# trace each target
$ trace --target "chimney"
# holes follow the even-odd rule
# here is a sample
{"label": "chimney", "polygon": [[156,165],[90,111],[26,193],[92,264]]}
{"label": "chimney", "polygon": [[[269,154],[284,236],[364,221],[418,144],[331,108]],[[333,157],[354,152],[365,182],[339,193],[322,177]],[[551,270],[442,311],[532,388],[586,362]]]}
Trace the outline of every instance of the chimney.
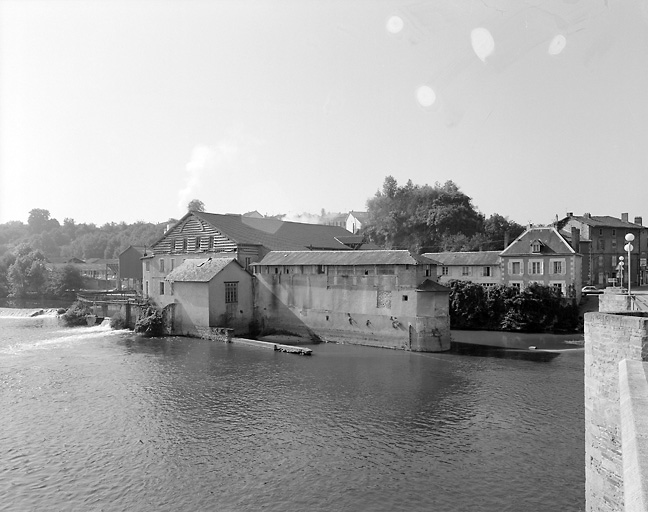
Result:
{"label": "chimney", "polygon": [[567,212],[566,216],[568,217],[572,217],[573,216],[573,212]]}
{"label": "chimney", "polygon": [[628,213],[622,213],[621,216],[621,220],[625,222],[628,222]]}
{"label": "chimney", "polygon": [[510,235],[508,229],[504,234],[504,249],[505,249],[509,246],[510,242]]}
{"label": "chimney", "polygon": [[580,253],[580,231],[577,227],[572,227],[571,230],[571,244],[576,253]]}
{"label": "chimney", "polygon": [[634,223],[640,226],[642,226],[642,217],[640,216],[636,216],[634,219]]}
{"label": "chimney", "polygon": [[584,216],[586,218],[591,218],[591,213],[584,213],[583,217]]}

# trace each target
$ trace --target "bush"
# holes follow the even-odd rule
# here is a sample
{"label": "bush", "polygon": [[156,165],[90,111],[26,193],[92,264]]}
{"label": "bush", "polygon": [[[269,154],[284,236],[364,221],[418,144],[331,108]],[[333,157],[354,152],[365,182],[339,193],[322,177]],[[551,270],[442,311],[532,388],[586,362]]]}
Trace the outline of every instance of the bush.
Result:
{"label": "bush", "polygon": [[469,329],[538,332],[573,331],[578,330],[578,307],[572,302],[566,302],[552,287],[536,284],[532,284],[520,292],[516,288],[498,285],[487,288],[475,283],[462,281],[450,281],[449,285],[451,289],[450,298],[450,309],[451,329]]}
{"label": "bush", "polygon": [[84,303],[80,301],[75,301],[65,313],[60,317],[65,325],[69,327],[87,325],[86,315],[92,314],[91,309]]}
{"label": "bush", "polygon": [[164,332],[164,323],[161,309],[150,303],[144,307],[142,315],[137,321],[135,325],[135,332],[149,336],[161,336]]}
{"label": "bush", "polygon": [[124,329],[128,327],[126,324],[126,319],[124,315],[120,312],[118,312],[110,318],[110,327],[113,329]]}

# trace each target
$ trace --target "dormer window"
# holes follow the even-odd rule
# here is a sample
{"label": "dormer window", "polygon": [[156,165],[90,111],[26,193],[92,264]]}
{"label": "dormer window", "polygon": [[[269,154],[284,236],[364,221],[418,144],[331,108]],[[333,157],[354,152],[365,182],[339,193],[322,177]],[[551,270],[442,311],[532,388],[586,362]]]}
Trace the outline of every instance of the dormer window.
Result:
{"label": "dormer window", "polygon": [[534,240],[531,244],[531,252],[534,253],[539,253],[541,252],[542,242],[539,240]]}

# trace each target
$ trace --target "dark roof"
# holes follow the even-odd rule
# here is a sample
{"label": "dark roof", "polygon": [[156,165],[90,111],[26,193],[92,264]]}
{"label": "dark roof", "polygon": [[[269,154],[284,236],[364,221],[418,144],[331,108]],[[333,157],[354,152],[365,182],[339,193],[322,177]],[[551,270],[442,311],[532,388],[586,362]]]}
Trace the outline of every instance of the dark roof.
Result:
{"label": "dark roof", "polygon": [[350,249],[335,237],[348,236],[352,234],[344,228],[339,226],[322,225],[283,221],[271,218],[259,218],[230,214],[214,214],[202,212],[192,212],[192,214],[210,224],[221,233],[234,242],[240,244],[261,245],[271,250],[300,250],[310,248],[324,250],[348,250]]}
{"label": "dark roof", "polygon": [[366,251],[274,251],[269,253],[259,262],[252,265],[335,265],[398,265],[437,264],[432,260],[422,256],[413,254],[406,250],[370,250]]}
{"label": "dark roof", "polygon": [[168,281],[177,282],[209,282],[221,271],[228,265],[237,259],[230,256],[226,258],[189,259],[187,259],[164,278]]}
{"label": "dark roof", "polygon": [[451,291],[449,287],[444,286],[430,279],[427,279],[421,283],[416,289],[416,291],[425,291],[444,292],[448,293]]}
{"label": "dark roof", "polygon": [[368,212],[364,211],[351,211],[348,213],[354,216],[354,217],[363,223],[367,222],[369,218],[369,216]]}
{"label": "dark roof", "polygon": [[632,229],[630,228],[638,229],[644,226],[610,216],[597,216],[585,215],[583,216],[572,216],[567,218],[574,219],[581,223],[589,225],[593,227],[608,227],[626,229]]}
{"label": "dark roof", "polygon": [[[552,254],[574,254],[575,251],[567,241],[553,226],[548,226],[544,227],[532,227],[528,229],[523,233],[504,250],[499,254],[502,256],[525,255],[532,255],[537,254],[541,255]],[[531,252],[531,244],[535,241],[541,241],[544,245],[540,254]]]}
{"label": "dark roof", "polygon": [[482,251],[478,252],[453,252],[431,253],[425,253],[422,255],[430,258],[445,266],[465,266],[488,265],[498,265],[500,262],[500,251]]}

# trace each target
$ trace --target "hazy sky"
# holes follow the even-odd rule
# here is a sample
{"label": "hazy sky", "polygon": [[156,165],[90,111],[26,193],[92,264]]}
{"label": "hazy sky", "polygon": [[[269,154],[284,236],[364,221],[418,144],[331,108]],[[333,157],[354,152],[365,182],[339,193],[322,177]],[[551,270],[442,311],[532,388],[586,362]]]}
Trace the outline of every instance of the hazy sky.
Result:
{"label": "hazy sky", "polygon": [[242,213],[256,209],[263,214],[361,210],[390,174],[403,186],[409,178],[418,185],[454,180],[486,217],[496,212],[520,223],[546,223],[568,211],[618,216],[623,212],[648,219],[648,9],[645,2],[631,0],[507,1],[491,0],[367,1],[351,0],[114,1],[0,0],[0,222],[27,220],[29,209],[44,208],[60,221],[69,216],[78,222],[161,221],[184,214],[188,200],[200,198],[211,213]]}

